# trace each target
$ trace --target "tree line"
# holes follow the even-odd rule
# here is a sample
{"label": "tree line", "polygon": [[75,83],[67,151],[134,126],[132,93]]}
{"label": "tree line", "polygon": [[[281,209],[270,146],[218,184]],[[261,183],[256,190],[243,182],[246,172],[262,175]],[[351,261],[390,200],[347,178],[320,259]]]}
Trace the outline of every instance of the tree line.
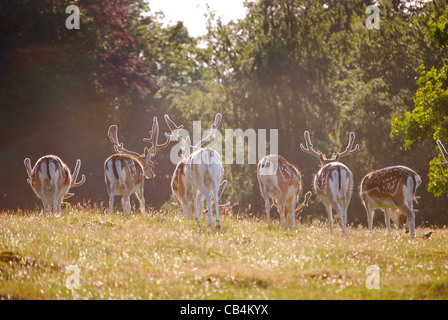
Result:
{"label": "tree line", "polygon": [[[216,13],[209,10],[206,36],[197,38],[191,37],[182,22],[167,26],[162,23],[163,13],[151,11],[151,3],[142,0],[76,1],[37,0],[31,5],[27,0],[4,0],[0,5],[0,208],[33,208],[38,201],[27,185],[23,159],[29,156],[34,163],[43,154],[57,154],[73,168],[77,157],[83,160],[82,170],[87,179],[85,185],[77,191],[72,201],[88,201],[99,203],[107,199],[103,170],[103,161],[114,151],[106,133],[110,124],[118,124],[121,138],[128,149],[142,152],[145,145],[142,139],[150,129],[152,117],[167,114],[192,133],[193,121],[201,120],[203,128],[210,126],[217,111],[223,115],[222,129],[278,129],[279,153],[299,168],[304,178],[303,191],[311,190],[313,178],[319,167],[318,162],[299,150],[305,129],[312,133],[314,148],[328,155],[345,147],[350,131],[355,132],[362,151],[344,161],[354,174],[356,195],[362,177],[369,171],[391,165],[404,164],[421,175],[423,182],[418,190],[417,225],[447,225],[448,169],[437,165],[442,159],[435,143],[437,139],[448,144],[448,126],[447,81],[448,5],[443,1],[381,1],[378,6],[380,19],[379,29],[368,29],[366,8],[375,2],[367,0],[346,1],[334,0],[263,0],[246,2],[246,18],[224,24]],[[264,211],[254,163],[225,165],[225,178],[230,181],[222,200],[236,203],[235,211],[258,215]],[[157,209],[169,207],[171,194],[169,183],[175,165],[169,162],[169,151],[156,156],[155,178],[146,182],[146,202]],[[356,224],[367,222],[359,196],[354,195],[349,208],[348,221]],[[301,213],[302,220],[325,219],[325,208],[313,197],[308,208]],[[67,5],[78,5],[81,13],[79,29],[68,30],[65,25]],[[161,130],[167,130],[161,121]]]}

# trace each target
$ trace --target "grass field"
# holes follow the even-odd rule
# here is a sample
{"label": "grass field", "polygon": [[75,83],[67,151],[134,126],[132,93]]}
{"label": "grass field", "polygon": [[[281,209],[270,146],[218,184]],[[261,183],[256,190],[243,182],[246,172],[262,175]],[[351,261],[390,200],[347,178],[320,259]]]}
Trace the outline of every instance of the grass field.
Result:
{"label": "grass field", "polygon": [[[101,208],[78,205],[63,213],[61,217],[44,218],[39,210],[27,212],[0,212],[0,299],[448,299],[448,232],[446,228],[426,229],[416,228],[416,239],[412,240],[403,230],[393,229],[393,237],[388,237],[385,228],[376,227],[371,235],[365,228],[348,227],[348,237],[342,237],[339,226],[331,234],[326,224],[298,224],[297,230],[284,230],[275,220],[269,227],[264,220],[228,213],[222,215],[222,225],[220,229],[206,227],[206,217],[199,222],[184,219],[180,212],[151,212],[146,218],[138,212],[128,219],[120,214],[110,216]],[[380,271],[375,275],[379,282],[379,289],[368,289],[366,285],[369,275],[365,270],[374,264]],[[424,235],[431,231],[433,235],[427,239]]]}

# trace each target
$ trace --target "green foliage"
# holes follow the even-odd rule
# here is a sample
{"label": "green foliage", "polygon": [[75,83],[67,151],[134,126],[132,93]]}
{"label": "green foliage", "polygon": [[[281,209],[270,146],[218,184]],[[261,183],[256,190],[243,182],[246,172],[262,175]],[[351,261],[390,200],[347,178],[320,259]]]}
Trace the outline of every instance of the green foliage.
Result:
{"label": "green foliage", "polygon": [[448,117],[448,94],[447,85],[448,59],[444,61],[444,65],[440,71],[433,68],[426,72],[423,70],[419,79],[417,82],[419,86],[414,98],[414,111],[406,113],[402,119],[395,119],[393,123],[393,135],[401,135],[404,139],[406,148],[409,148],[415,141],[419,141],[423,138],[431,137],[434,141],[438,139],[443,139],[448,136],[448,129],[447,125]]}
{"label": "green foliage", "polygon": [[438,47],[442,49],[446,47],[448,43],[448,11],[444,11],[446,12],[438,18],[437,19],[434,13],[431,15],[431,19],[428,24],[431,30],[431,34],[434,39],[437,43]]}
{"label": "green foliage", "polygon": [[440,153],[439,157],[434,158],[430,163],[429,181],[428,188],[429,192],[433,194],[438,197],[443,196],[447,196],[448,184],[448,168],[445,166],[441,166],[438,162],[446,161]]}
{"label": "green foliage", "polygon": [[[428,70],[425,70],[425,66],[420,67],[420,76],[417,82],[418,88],[413,99],[414,105],[414,109],[397,118],[392,121],[392,135],[401,137],[404,141],[404,148],[409,149],[411,145],[418,141],[428,139],[433,142],[433,155],[437,154],[438,150],[436,146],[435,141],[439,139],[444,142],[448,140],[448,58],[445,58],[441,68],[432,67]],[[436,196],[448,195],[448,186],[446,182],[447,171],[438,164],[440,156],[436,156],[430,163],[429,179],[428,190]],[[444,49],[448,43],[447,23],[448,11],[448,7],[443,14],[437,20],[434,13],[433,13],[429,22],[430,32],[438,47]],[[443,51],[446,57],[446,51]]]}
{"label": "green foliage", "polygon": [[[447,87],[447,4],[442,0],[408,2],[391,0],[379,2],[380,29],[366,29],[366,8],[375,1],[265,0],[245,2],[246,18],[224,24],[213,11],[209,11],[208,34],[200,38],[191,37],[182,22],[166,25],[162,21],[163,13],[151,11],[151,3],[143,0],[89,1],[35,0],[31,8],[27,1],[0,1],[0,35],[2,76],[0,80],[0,142],[4,149],[0,154],[0,162],[4,168],[0,172],[0,204],[12,207],[36,203],[32,191],[24,202],[20,191],[26,184],[16,178],[24,173],[21,163],[26,156],[36,159],[46,153],[56,153],[69,162],[81,157],[89,178],[77,195],[101,201],[105,196],[102,162],[113,150],[106,135],[108,126],[116,122],[120,127],[120,138],[130,150],[143,151],[141,137],[147,134],[152,117],[167,114],[191,133],[193,121],[201,120],[203,131],[211,124],[217,111],[224,114],[220,129],[224,135],[226,129],[278,129],[279,153],[299,168],[303,175],[303,190],[310,191],[314,175],[318,169],[318,160],[300,151],[304,130],[310,131],[315,148],[329,155],[345,148],[350,131],[354,132],[362,150],[353,157],[343,158],[355,177],[354,193],[349,210],[349,223],[365,223],[365,214],[356,191],[363,176],[371,170],[398,164],[408,165],[423,177],[423,185],[419,190],[421,211],[416,223],[447,223],[447,218],[437,214],[446,204],[446,199],[435,200],[424,188],[438,195],[446,194],[443,168],[439,168],[434,158],[439,153],[433,141],[438,138],[448,144]],[[254,165],[224,165],[225,177],[230,182],[222,200],[240,204],[236,210],[258,214],[264,211]],[[149,183],[146,191],[149,204],[158,207],[168,201],[171,193],[169,183],[174,167],[163,150],[157,157],[156,178]],[[65,25],[65,7],[69,4],[80,5],[82,18],[80,30],[66,30]],[[325,218],[323,206],[313,197],[308,209],[302,213],[302,219],[308,221]],[[14,181],[12,186],[3,182]]]}

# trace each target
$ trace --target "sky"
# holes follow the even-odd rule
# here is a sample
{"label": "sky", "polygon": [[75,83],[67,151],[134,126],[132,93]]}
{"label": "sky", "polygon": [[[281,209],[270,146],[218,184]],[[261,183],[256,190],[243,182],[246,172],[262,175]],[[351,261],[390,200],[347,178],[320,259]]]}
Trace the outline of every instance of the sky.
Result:
{"label": "sky", "polygon": [[159,11],[163,11],[165,15],[166,23],[170,24],[174,24],[178,21],[183,21],[188,30],[190,35],[194,37],[200,36],[206,34],[206,23],[207,19],[203,14],[207,13],[206,4],[208,3],[212,11],[216,12],[216,15],[221,17],[223,23],[227,23],[232,20],[237,19],[241,19],[245,17],[246,12],[243,4],[244,0],[161,0],[147,0],[152,13]]}

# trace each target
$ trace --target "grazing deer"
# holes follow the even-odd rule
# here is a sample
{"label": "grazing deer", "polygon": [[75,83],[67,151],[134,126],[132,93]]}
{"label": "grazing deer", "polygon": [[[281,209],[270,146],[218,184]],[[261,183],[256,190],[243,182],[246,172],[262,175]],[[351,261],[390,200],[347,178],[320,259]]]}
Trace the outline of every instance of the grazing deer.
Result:
{"label": "grazing deer", "polygon": [[296,213],[300,213],[307,204],[311,196],[311,191],[305,195],[305,201],[296,208],[302,188],[302,180],[301,175],[298,169],[287,161],[284,157],[275,154],[271,154],[264,157],[259,161],[258,166],[257,175],[260,186],[261,193],[265,202],[265,209],[268,223],[270,223],[270,199],[274,200],[272,206],[276,206],[279,212],[281,224],[285,227],[290,227],[295,228],[296,224]]}
{"label": "grazing deer", "polygon": [[[196,219],[199,219],[199,213],[201,209],[204,198],[208,205],[208,226],[213,226],[213,207],[215,207],[216,217],[216,225],[220,227],[219,208],[220,187],[224,172],[219,153],[210,148],[203,148],[202,145],[213,140],[216,131],[223,116],[219,113],[215,116],[215,121],[208,136],[193,146],[189,138],[184,139],[177,134],[177,139],[179,139],[187,154],[177,165],[171,181],[171,188],[176,201],[182,205],[185,217],[190,218],[194,209]],[[174,132],[183,127],[175,125],[173,121],[165,114],[165,120],[171,131],[170,139],[176,138]],[[214,204],[211,202],[214,197]]]}
{"label": "grazing deer", "polygon": [[419,175],[411,169],[404,166],[391,166],[368,173],[362,180],[360,187],[360,195],[366,210],[369,230],[371,233],[373,224],[374,208],[380,208],[385,210],[385,222],[390,236],[391,232],[390,230],[391,208],[398,208],[404,215],[407,219],[406,225],[410,227],[411,238],[415,238],[415,214],[412,205],[413,201],[418,198],[415,196],[416,190],[422,181]]}
{"label": "grazing deer", "polygon": [[68,193],[68,190],[73,187],[81,186],[85,181],[85,176],[82,174],[81,181],[76,182],[79,172],[81,164],[81,160],[77,160],[73,174],[71,174],[67,165],[58,157],[54,155],[47,155],[42,157],[38,160],[33,169],[31,166],[31,162],[29,158],[24,159],[24,163],[28,176],[27,181],[37,196],[42,200],[45,217],[50,213],[52,213],[58,216],[61,210],[62,201],[74,195],[73,193]]}
{"label": "grazing deer", "polygon": [[352,191],[353,183],[353,175],[347,166],[339,162],[342,157],[354,154],[359,151],[358,143],[355,148],[352,148],[355,140],[355,135],[352,131],[349,136],[349,142],[344,152],[334,154],[330,160],[325,155],[314,150],[311,141],[309,132],[305,131],[304,135],[306,144],[306,147],[300,144],[300,147],[303,152],[308,153],[320,159],[321,167],[314,180],[314,189],[318,196],[324,204],[327,212],[330,226],[330,232],[333,228],[333,224],[332,207],[336,211],[341,221],[342,235],[346,235],[347,213]]}
{"label": "grazing deer", "polygon": [[448,165],[448,153],[440,140],[437,140],[437,145],[438,145],[441,152],[445,160],[445,162],[439,162],[440,165]]}
{"label": "grazing deer", "polygon": [[142,140],[151,144],[150,148],[145,147],[144,152],[140,154],[125,149],[118,139],[118,127],[115,125],[110,126],[108,133],[109,138],[114,145],[116,153],[107,158],[104,164],[105,180],[109,197],[109,208],[110,214],[112,214],[115,194],[123,196],[121,200],[123,210],[126,215],[130,216],[131,207],[130,200],[130,195],[135,193],[140,203],[141,214],[145,215],[144,178],[150,179],[155,176],[153,169],[155,163],[151,160],[156,154],[157,150],[167,147],[170,141],[169,137],[163,144],[158,144],[159,129],[158,120],[154,116],[152,129],[149,133],[149,137]]}

